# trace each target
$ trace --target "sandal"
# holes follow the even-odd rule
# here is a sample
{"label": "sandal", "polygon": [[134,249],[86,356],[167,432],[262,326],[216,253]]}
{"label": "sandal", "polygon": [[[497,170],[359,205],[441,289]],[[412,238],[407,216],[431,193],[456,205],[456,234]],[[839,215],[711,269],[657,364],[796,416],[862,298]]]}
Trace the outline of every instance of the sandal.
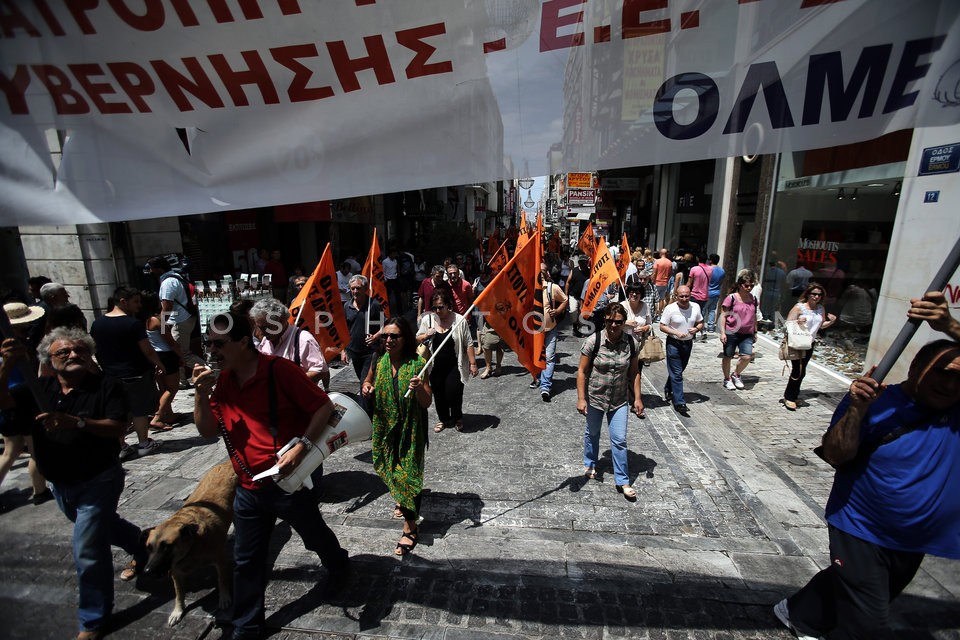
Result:
{"label": "sandal", "polygon": [[413,531],[408,533],[404,532],[401,537],[401,541],[406,538],[412,541],[409,545],[402,542],[397,543],[395,551],[395,555],[403,557],[408,554],[417,546],[418,540],[418,531]]}
{"label": "sandal", "polygon": [[481,374],[479,376],[480,379],[485,379],[489,378],[492,374],[491,375],[491,371],[489,368],[485,368]]}
{"label": "sandal", "polygon": [[584,475],[586,479],[594,480],[597,478],[597,474],[596,469],[592,468],[584,468]]}
{"label": "sandal", "polygon": [[633,501],[637,499],[637,494],[636,490],[629,485],[617,485],[617,491],[622,494],[623,494],[626,499]]}
{"label": "sandal", "polygon": [[174,427],[173,425],[163,422],[158,421],[156,422],[152,422],[148,425],[150,429],[155,432],[166,432],[171,431]]}
{"label": "sandal", "polygon": [[646,419],[645,410],[641,410],[637,415],[639,419]]}
{"label": "sandal", "polygon": [[138,567],[136,559],[131,559],[126,567],[122,571],[119,576],[120,580],[127,582],[133,580],[137,575],[138,571]]}
{"label": "sandal", "polygon": [[434,433],[439,433],[443,431],[446,427],[446,425],[442,422],[439,423],[438,422],[434,428]]}
{"label": "sandal", "polygon": [[461,432],[463,431],[464,426],[462,422],[463,421],[458,420],[455,424],[456,431]]}
{"label": "sandal", "polygon": [[398,519],[403,519],[404,517],[403,513],[401,509],[401,505],[399,503],[395,503],[393,514],[393,518]]}

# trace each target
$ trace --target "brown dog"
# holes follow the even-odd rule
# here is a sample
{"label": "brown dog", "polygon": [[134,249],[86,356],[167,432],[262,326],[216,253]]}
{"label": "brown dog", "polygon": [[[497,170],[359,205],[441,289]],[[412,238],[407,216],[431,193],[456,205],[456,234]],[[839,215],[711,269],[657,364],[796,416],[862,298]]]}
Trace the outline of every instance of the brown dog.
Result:
{"label": "brown dog", "polygon": [[230,577],[226,555],[227,537],[232,518],[232,507],[237,484],[237,477],[230,461],[224,461],[207,472],[182,507],[163,523],[149,532],[146,544],[149,555],[144,568],[146,574],[170,574],[175,588],[175,606],[167,621],[168,626],[175,626],[184,616],[184,581],[191,572],[204,566],[215,565],[218,574],[219,606],[222,611],[231,605]]}

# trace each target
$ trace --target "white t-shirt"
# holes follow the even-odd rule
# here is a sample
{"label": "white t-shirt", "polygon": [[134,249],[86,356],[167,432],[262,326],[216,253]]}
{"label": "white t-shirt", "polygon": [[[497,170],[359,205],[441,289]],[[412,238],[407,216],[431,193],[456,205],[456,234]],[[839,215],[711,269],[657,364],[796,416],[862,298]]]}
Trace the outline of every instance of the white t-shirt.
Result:
{"label": "white t-shirt", "polygon": [[160,276],[159,297],[162,300],[168,300],[173,302],[171,312],[167,319],[166,324],[171,325],[186,322],[191,316],[185,308],[188,302],[188,294],[186,289],[178,277],[169,271]]}
{"label": "white t-shirt", "polygon": [[704,320],[703,319],[699,305],[690,303],[687,309],[680,308],[679,304],[675,302],[670,304],[665,307],[661,315],[660,323],[683,335],[673,335],[673,333],[668,334],[668,337],[680,340],[692,340],[694,336],[688,331]]}
{"label": "white t-shirt", "polygon": [[627,314],[626,322],[636,321],[633,331],[634,335],[638,338],[642,335],[639,330],[644,326],[652,323],[652,319],[649,307],[646,302],[642,301],[638,313],[634,313],[628,299],[622,304]]}

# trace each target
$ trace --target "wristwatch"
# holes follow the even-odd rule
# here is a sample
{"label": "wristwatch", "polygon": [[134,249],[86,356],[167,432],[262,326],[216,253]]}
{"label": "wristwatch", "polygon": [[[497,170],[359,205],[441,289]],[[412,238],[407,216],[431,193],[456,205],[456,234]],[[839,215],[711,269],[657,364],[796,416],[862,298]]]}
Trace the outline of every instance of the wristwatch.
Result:
{"label": "wristwatch", "polygon": [[314,447],[314,443],[304,436],[299,438],[299,440],[304,446],[307,451],[309,451]]}
{"label": "wristwatch", "polygon": [[81,416],[77,418],[76,424],[76,428],[79,429],[84,429],[86,426],[86,421],[84,417]]}

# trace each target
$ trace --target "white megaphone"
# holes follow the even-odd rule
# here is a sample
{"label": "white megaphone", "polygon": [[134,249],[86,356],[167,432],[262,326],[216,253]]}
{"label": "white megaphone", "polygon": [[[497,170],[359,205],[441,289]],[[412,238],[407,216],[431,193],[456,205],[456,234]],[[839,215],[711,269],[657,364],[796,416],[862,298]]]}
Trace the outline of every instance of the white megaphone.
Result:
{"label": "white megaphone", "polygon": [[[329,455],[348,444],[368,440],[372,438],[372,424],[367,414],[354,400],[340,393],[334,392],[327,394],[335,407],[326,426],[314,442],[304,458],[292,471],[283,476],[279,474],[277,465],[257,475],[252,479],[272,478],[279,487],[288,493],[293,493],[305,486],[309,489],[313,488],[311,475]],[[277,452],[278,459],[299,442],[300,438],[295,438]]]}

